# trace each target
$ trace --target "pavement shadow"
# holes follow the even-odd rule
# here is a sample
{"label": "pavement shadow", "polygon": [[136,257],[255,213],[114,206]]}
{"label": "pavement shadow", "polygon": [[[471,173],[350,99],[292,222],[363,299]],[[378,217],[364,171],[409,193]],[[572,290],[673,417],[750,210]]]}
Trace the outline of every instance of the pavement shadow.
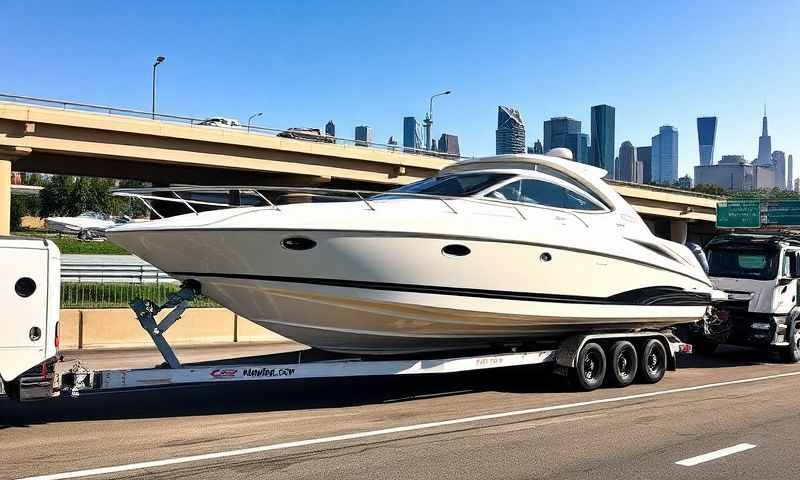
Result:
{"label": "pavement shadow", "polygon": [[[423,398],[442,397],[482,392],[529,393],[553,394],[573,391],[563,377],[552,375],[549,366],[527,366],[439,375],[428,375],[240,382],[214,386],[186,385],[167,388],[84,395],[75,399],[66,394],[57,399],[23,404],[0,402],[0,430],[56,422],[177,417],[346,407],[412,401]],[[780,362],[775,352],[737,347],[721,346],[715,355],[679,355],[678,369],[727,368]]]}
{"label": "pavement shadow", "polygon": [[14,402],[0,402],[0,429],[58,422],[177,417],[345,407],[411,401],[423,398],[441,397],[488,391],[531,393],[556,393],[570,390],[563,379],[551,374],[547,368],[533,366],[440,375],[401,376],[240,382],[214,386],[185,385],[168,388],[96,394],[83,394],[78,398],[70,398],[68,393],[51,400],[21,404]]}
{"label": "pavement shadow", "polygon": [[678,368],[691,368],[695,369],[716,368],[726,368],[757,365],[768,364],[778,364],[782,363],[777,352],[764,349],[759,349],[724,345],[720,345],[713,354],[704,354],[678,355]]}

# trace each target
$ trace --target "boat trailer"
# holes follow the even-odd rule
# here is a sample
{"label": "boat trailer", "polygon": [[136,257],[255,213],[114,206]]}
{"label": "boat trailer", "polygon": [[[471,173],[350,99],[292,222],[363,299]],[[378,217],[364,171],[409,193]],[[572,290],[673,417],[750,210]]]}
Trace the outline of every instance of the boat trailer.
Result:
{"label": "boat trailer", "polygon": [[[693,347],[679,340],[671,331],[653,331],[579,334],[568,338],[553,349],[526,350],[516,346],[508,347],[503,351],[477,355],[466,354],[437,357],[411,358],[368,358],[334,354],[313,349],[271,356],[283,361],[254,361],[250,359],[248,363],[221,360],[217,363],[182,364],[163,334],[178,321],[193,299],[200,294],[199,284],[189,281],[182,284],[180,290],[172,295],[161,306],[150,300],[137,299],[130,303],[142,328],[147,332],[164,359],[164,364],[155,368],[95,370],[86,369],[78,363],[60,377],[60,391],[76,397],[82,394],[193,384],[213,384],[243,381],[257,381],[403,375],[439,374],[553,363],[553,373],[569,376],[589,364],[582,356],[588,345],[605,345],[621,341],[642,344],[655,340],[663,346],[662,370],[675,370],[677,353],[691,353]],[[160,322],[155,318],[161,311],[173,308]],[[583,384],[581,389],[588,390],[598,387],[587,388]]]}

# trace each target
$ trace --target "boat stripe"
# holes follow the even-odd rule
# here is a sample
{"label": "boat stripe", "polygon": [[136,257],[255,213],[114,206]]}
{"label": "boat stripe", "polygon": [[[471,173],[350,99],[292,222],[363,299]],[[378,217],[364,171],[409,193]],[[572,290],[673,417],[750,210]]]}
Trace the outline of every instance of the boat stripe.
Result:
{"label": "boat stripe", "polygon": [[[621,256],[612,253],[596,251],[589,248],[583,248],[512,239],[502,239],[470,235],[453,235],[433,233],[418,233],[387,231],[381,232],[368,232],[372,235],[388,237],[392,236],[407,237],[415,237],[437,239],[486,242],[493,243],[505,243],[563,250],[583,254],[593,255],[616,260],[621,260],[635,264],[670,272],[702,283],[712,288],[710,280],[655,263]],[[260,228],[223,227],[216,228],[199,227],[197,228],[164,228],[141,230],[125,230],[118,232],[108,232],[109,236],[117,235],[132,234],[138,235],[167,232],[195,233],[199,232],[206,233],[231,232],[272,232],[323,233],[334,233],[350,235],[356,235],[366,233],[350,229],[317,229],[300,227],[293,229],[264,227]],[[642,245],[632,240],[628,240],[640,246]]]}
{"label": "boat stripe", "polygon": [[709,293],[692,292],[669,286],[650,287],[623,292],[609,297],[596,297],[556,294],[493,290],[391,283],[304,277],[271,276],[251,274],[229,273],[170,272],[171,275],[187,278],[224,278],[242,280],[253,280],[349,288],[459,296],[496,299],[567,303],[590,304],[679,306],[702,306],[710,304],[711,298]]}

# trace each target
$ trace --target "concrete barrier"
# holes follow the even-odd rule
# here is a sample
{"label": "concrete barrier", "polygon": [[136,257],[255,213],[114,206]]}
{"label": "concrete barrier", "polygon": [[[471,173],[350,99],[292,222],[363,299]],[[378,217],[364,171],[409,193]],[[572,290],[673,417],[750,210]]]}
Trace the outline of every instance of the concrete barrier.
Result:
{"label": "concrete barrier", "polygon": [[[152,345],[152,341],[139,324],[131,309],[65,309],[61,311],[60,321],[61,349],[95,349],[144,347]],[[245,319],[224,308],[197,308],[187,310],[178,322],[167,331],[165,336],[172,345],[204,345],[243,342],[284,342],[288,340]],[[166,311],[160,315],[159,319],[166,315]]]}

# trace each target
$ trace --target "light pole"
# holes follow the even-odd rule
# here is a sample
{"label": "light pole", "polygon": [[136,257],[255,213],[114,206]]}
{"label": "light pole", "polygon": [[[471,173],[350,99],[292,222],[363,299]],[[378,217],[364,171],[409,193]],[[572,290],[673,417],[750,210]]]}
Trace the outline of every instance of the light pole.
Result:
{"label": "light pole", "polygon": [[446,91],[435,94],[430,97],[429,110],[423,123],[425,130],[425,142],[427,151],[432,149],[431,134],[431,129],[433,121],[432,118],[432,112],[433,98],[444,95],[449,95],[452,91]]}
{"label": "light pole", "polygon": [[247,130],[249,133],[251,123],[254,118],[259,117],[263,115],[263,112],[259,112],[252,115],[248,118],[247,126]]}
{"label": "light pole", "polygon": [[156,67],[162,63],[166,58],[162,56],[158,56],[155,61],[153,65],[152,82],[152,119],[156,118],[155,117],[156,99]]}

